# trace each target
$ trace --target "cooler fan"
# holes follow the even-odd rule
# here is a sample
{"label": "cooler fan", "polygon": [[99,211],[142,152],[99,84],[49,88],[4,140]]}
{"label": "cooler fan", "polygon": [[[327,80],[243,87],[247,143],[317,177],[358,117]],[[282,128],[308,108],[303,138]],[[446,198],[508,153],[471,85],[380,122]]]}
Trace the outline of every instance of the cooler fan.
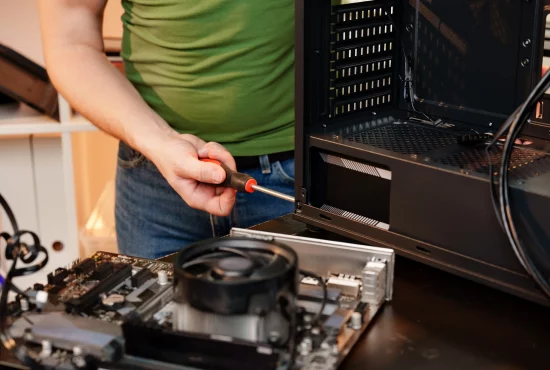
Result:
{"label": "cooler fan", "polygon": [[181,269],[196,278],[203,278],[214,281],[242,281],[268,278],[276,276],[289,267],[289,261],[275,251],[262,249],[260,250],[244,250],[226,247],[222,247],[213,252],[208,251],[203,255],[184,264]]}
{"label": "cooler fan", "polygon": [[254,342],[262,342],[274,345],[287,343],[295,321],[295,307],[298,283],[298,259],[296,253],[289,247],[271,242],[252,239],[234,238],[226,238],[201,242],[187,247],[176,255],[174,274],[175,294],[174,328],[183,331],[214,335],[222,335]]}

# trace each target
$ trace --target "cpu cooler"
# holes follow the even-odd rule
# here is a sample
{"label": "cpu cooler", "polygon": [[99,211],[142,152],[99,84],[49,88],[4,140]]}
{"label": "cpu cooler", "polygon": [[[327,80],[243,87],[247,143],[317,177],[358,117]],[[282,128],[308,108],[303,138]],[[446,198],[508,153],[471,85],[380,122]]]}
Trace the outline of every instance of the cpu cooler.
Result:
{"label": "cpu cooler", "polygon": [[229,238],[200,242],[184,249],[177,255],[174,270],[174,305],[173,329],[185,332],[232,338],[275,346],[287,346],[292,340],[292,335],[296,322],[296,301],[298,285],[298,256],[291,248],[281,244],[265,241],[240,238]]}

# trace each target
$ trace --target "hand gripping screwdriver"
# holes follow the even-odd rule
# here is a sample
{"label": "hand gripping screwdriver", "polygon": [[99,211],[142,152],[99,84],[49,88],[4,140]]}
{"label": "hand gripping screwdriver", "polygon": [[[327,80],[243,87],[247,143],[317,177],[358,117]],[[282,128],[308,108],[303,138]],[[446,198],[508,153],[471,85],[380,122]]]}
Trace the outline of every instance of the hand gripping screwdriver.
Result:
{"label": "hand gripping screwdriver", "polygon": [[295,198],[279,192],[259,186],[254,178],[246,174],[234,171],[225,164],[213,159],[202,159],[200,161],[212,163],[219,165],[223,168],[226,174],[226,178],[223,183],[219,184],[219,186],[228,187],[241,192],[252,193],[258,191],[293,203],[295,202]]}

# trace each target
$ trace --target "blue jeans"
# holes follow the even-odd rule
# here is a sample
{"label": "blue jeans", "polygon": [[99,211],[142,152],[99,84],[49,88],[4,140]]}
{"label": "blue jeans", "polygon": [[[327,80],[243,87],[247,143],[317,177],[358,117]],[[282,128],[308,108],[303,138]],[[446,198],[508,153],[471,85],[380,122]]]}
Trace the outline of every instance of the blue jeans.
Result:
{"label": "blue jeans", "polygon": [[[227,235],[232,227],[247,228],[293,212],[295,204],[257,192],[250,194],[238,193],[235,207],[229,217],[218,217],[189,207],[171,187],[151,161],[121,142],[119,146],[116,180],[116,194],[115,209],[116,229],[119,252],[123,254],[153,259],[161,257],[177,251],[190,244],[200,240]],[[259,185],[290,195],[294,195],[294,160],[270,163],[267,156],[260,156],[257,168],[241,171],[255,178]]]}

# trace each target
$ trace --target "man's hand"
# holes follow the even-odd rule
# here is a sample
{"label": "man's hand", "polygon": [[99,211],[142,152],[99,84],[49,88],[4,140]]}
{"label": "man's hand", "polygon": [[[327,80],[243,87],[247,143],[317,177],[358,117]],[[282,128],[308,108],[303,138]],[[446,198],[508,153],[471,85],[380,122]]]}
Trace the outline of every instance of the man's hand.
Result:
{"label": "man's hand", "polygon": [[231,211],[235,203],[236,191],[228,188],[217,187],[210,184],[221,184],[225,179],[225,171],[219,166],[212,163],[203,162],[199,161],[206,158],[215,159],[225,164],[230,168],[236,171],[236,165],[233,157],[222,145],[215,143],[206,143],[194,135],[180,135],[172,136],[150,149],[149,154],[145,153],[157,167],[168,182],[190,207],[203,210],[217,216],[227,216]]}

